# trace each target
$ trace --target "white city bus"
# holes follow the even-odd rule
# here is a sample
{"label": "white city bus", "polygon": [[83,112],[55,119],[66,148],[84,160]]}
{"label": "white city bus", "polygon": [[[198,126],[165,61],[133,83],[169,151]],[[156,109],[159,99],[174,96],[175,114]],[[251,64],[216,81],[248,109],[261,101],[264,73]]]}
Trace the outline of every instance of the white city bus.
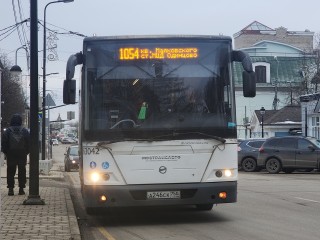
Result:
{"label": "white city bus", "polygon": [[194,205],[199,209],[210,210],[214,204],[237,202],[237,184],[238,172],[234,83],[232,79],[233,61],[242,62],[243,69],[244,97],[255,97],[255,76],[249,56],[241,51],[232,51],[232,38],[220,36],[127,36],[125,37],[90,37],[84,39],[83,52],[70,56],[67,66],[67,77],[64,83],[64,104],[75,103],[76,86],[73,77],[76,65],[82,64],[79,125],[80,173],[82,195],[88,213],[101,207],[180,205]]}

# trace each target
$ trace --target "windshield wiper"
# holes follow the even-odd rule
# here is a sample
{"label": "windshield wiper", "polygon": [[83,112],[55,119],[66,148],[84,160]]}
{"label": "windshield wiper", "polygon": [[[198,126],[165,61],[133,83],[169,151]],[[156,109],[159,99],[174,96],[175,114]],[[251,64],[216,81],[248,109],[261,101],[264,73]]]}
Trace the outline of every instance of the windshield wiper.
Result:
{"label": "windshield wiper", "polygon": [[103,147],[106,145],[119,142],[130,141],[145,141],[149,142],[158,141],[165,141],[173,139],[171,138],[173,137],[185,135],[189,135],[193,134],[200,135],[207,137],[207,138],[216,140],[222,143],[223,145],[226,141],[227,140],[223,138],[218,136],[207,134],[200,132],[186,132],[180,133],[172,132],[174,133],[164,135],[160,135],[155,137],[141,139],[131,138],[127,138],[115,139],[107,141],[98,142],[97,145],[98,148],[99,146]]}
{"label": "windshield wiper", "polygon": [[97,143],[97,147],[104,147],[106,145],[119,142],[132,141],[149,141],[146,139],[140,139],[126,138],[123,138],[119,139],[115,139],[111,140],[103,141]]}
{"label": "windshield wiper", "polygon": [[112,129],[113,129],[122,123],[127,122],[129,122],[133,124],[133,128],[137,128],[141,126],[137,124],[136,124],[134,120],[130,119],[125,119],[121,120],[115,124],[111,127],[109,128]]}
{"label": "windshield wiper", "polygon": [[223,138],[218,136],[207,134],[200,132],[184,132],[180,133],[174,132],[173,133],[165,135],[161,135],[156,137],[154,137],[148,140],[148,141],[161,140],[166,140],[170,139],[167,137],[174,137],[184,135],[188,135],[195,134],[200,135],[213,139],[217,140],[224,144],[226,141],[227,140]]}

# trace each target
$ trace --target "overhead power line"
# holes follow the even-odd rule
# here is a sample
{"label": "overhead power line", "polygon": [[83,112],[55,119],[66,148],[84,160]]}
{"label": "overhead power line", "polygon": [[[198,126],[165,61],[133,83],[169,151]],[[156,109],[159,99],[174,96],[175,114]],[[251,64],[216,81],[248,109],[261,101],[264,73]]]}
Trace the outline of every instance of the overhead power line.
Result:
{"label": "overhead power line", "polygon": [[[22,31],[25,44],[27,48],[28,50],[29,48],[29,41],[27,36],[26,31],[24,27],[24,24],[22,24],[21,27],[22,27]],[[20,17],[20,21],[22,21],[24,19],[23,10],[21,6],[20,0],[18,0],[19,13]]]}
{"label": "overhead power line", "polygon": [[0,37],[3,36],[5,37],[0,38],[0,42],[1,41],[5,39],[10,36],[14,31],[15,33],[16,28],[20,25],[29,21],[31,19],[28,19],[30,18],[26,19],[22,21],[10,26],[3,29],[0,29]]}
{"label": "overhead power line", "polygon": [[2,36],[6,34],[7,32],[8,34],[7,35],[0,39],[1,42],[3,40],[10,36],[14,31],[15,33],[16,28],[12,28],[14,29],[11,29],[4,33],[0,34],[0,36]]}
{"label": "overhead power line", "polygon": [[[25,45],[25,42],[23,40],[21,35],[19,26],[17,26],[17,31],[20,42],[21,45]],[[17,25],[18,22],[17,16],[16,12],[14,0],[12,0],[12,5],[14,14],[14,18]]]}
{"label": "overhead power line", "polygon": [[30,18],[28,18],[20,22],[13,25],[7,27],[3,29],[0,29],[0,32],[10,28],[14,28],[21,24],[26,23],[24,22],[29,22],[30,20]]}
{"label": "overhead power line", "polygon": [[[47,27],[46,26],[46,30],[48,30],[57,34],[65,35],[69,34],[70,35],[76,35],[82,37],[87,37],[86,35],[76,32],[62,28],[49,23],[46,24],[51,25],[53,26],[64,30],[65,31],[67,32],[60,32],[56,30],[53,30]],[[43,23],[41,22],[43,21],[38,21],[39,24],[44,27]]]}

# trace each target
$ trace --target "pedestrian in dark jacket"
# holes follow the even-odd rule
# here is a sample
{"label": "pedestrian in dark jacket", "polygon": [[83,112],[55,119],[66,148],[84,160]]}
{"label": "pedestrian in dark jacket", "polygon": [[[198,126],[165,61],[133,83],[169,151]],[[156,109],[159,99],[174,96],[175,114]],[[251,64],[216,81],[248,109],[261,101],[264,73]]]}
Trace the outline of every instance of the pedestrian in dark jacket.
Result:
{"label": "pedestrian in dark jacket", "polygon": [[26,172],[27,156],[29,153],[30,141],[30,137],[29,132],[26,128],[22,127],[22,117],[18,114],[14,114],[11,119],[10,127],[5,130],[2,136],[1,143],[2,152],[6,155],[7,163],[7,186],[9,190],[7,195],[11,196],[14,195],[14,188],[15,182],[14,177],[16,173],[16,169],[18,166],[18,175],[19,191],[19,195],[25,195],[24,189],[26,186]]}

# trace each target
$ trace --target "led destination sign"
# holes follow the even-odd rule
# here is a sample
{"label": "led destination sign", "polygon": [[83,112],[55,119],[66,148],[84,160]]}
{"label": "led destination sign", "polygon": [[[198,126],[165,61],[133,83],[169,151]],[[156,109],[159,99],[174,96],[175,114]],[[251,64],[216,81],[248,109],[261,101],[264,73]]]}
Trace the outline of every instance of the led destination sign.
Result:
{"label": "led destination sign", "polygon": [[129,47],[127,48],[119,48],[119,59],[122,60],[134,60],[155,59],[193,59],[198,58],[198,48],[156,48],[152,49],[144,48],[139,48]]}

